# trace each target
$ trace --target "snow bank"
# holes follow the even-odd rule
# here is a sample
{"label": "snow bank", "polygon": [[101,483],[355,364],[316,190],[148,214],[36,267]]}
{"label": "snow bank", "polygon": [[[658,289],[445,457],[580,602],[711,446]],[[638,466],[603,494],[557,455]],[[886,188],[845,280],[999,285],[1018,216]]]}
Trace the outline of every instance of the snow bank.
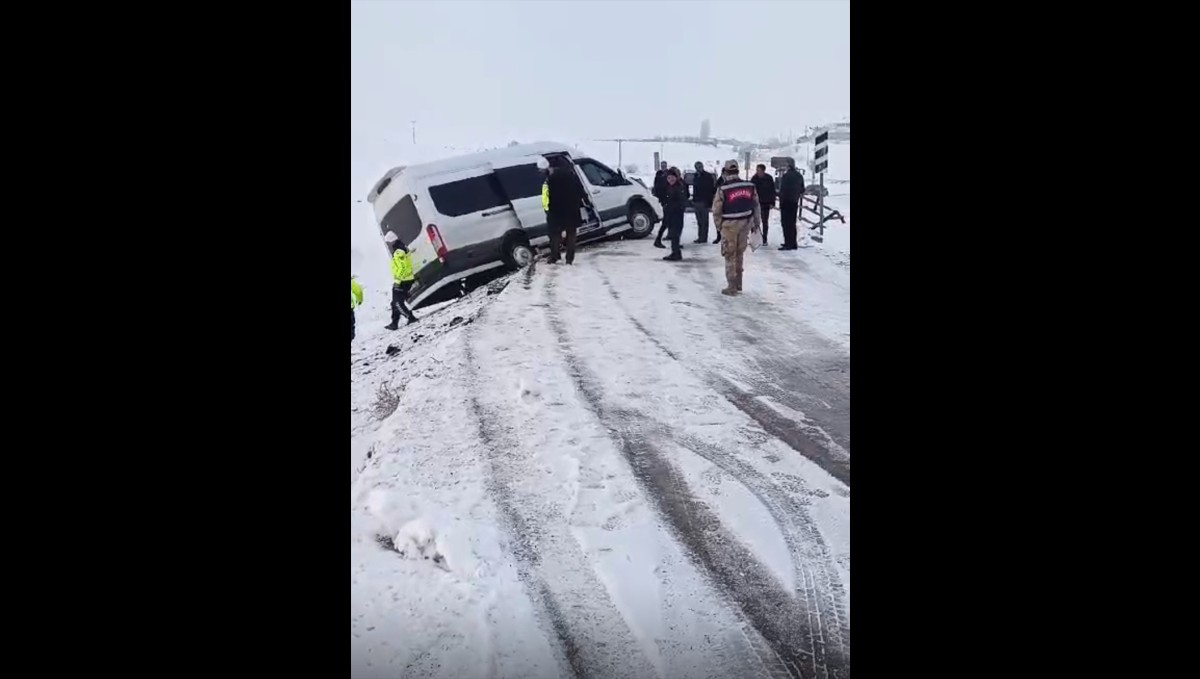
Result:
{"label": "snow bank", "polygon": [[[462,336],[491,298],[486,286],[462,299],[421,314],[421,322],[398,333],[379,332],[367,338],[356,350],[352,381],[351,590],[352,610],[352,676],[359,678],[406,676],[438,677],[555,676],[558,667],[505,550],[495,508],[487,498],[478,439],[462,425],[463,382]],[[379,413],[371,406],[382,390],[398,397],[392,413]]]}
{"label": "snow bank", "polygon": [[726,160],[736,156],[736,152],[727,145],[712,146],[678,142],[622,142],[619,154],[617,142],[589,141],[581,141],[574,144],[590,156],[615,169],[619,167],[618,158],[625,165],[632,163],[638,166],[638,175],[653,177],[656,170],[654,163],[654,153],[661,151],[661,159],[683,170],[691,169],[696,160],[703,162],[710,170],[717,167]]}

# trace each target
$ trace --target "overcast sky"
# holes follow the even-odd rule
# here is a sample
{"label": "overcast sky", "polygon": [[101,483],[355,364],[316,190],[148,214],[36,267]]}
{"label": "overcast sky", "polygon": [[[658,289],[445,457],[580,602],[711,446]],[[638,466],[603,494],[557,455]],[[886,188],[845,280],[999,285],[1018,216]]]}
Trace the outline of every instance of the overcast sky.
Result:
{"label": "overcast sky", "polygon": [[568,141],[607,137],[698,134],[701,119],[710,118],[713,135],[752,139],[787,133],[800,134],[805,126],[839,120],[850,114],[849,0],[793,0],[718,2],[699,0],[608,0],[594,3],[568,0],[523,2],[454,0],[362,0],[352,2],[352,138],[410,137],[410,121],[415,119],[419,144],[473,144],[544,139]]}

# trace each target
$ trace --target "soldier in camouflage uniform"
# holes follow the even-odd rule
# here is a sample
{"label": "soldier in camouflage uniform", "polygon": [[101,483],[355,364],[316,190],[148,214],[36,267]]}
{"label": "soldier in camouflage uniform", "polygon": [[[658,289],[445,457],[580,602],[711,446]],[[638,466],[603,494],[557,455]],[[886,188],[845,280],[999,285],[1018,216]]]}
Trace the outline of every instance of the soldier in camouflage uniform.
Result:
{"label": "soldier in camouflage uniform", "polygon": [[744,253],[748,245],[750,233],[759,234],[761,230],[761,215],[758,196],[753,183],[738,178],[739,167],[736,160],[729,160],[724,164],[723,180],[716,193],[713,205],[713,218],[719,234],[722,254],[725,259],[727,286],[721,293],[730,296],[738,295],[742,289]]}

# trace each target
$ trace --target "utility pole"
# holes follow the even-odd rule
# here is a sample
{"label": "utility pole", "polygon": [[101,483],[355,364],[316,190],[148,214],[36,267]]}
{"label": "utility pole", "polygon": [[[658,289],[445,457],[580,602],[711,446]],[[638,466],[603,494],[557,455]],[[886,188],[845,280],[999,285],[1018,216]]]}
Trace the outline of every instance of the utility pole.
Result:
{"label": "utility pole", "polygon": [[416,141],[415,126],[416,122],[417,121],[414,120],[410,121],[412,126],[412,142],[415,147]]}
{"label": "utility pole", "polygon": [[623,142],[627,140],[623,138],[610,138],[608,139],[599,139],[594,141],[599,141],[614,142],[618,143],[618,169],[623,171],[624,167],[623,162]]}

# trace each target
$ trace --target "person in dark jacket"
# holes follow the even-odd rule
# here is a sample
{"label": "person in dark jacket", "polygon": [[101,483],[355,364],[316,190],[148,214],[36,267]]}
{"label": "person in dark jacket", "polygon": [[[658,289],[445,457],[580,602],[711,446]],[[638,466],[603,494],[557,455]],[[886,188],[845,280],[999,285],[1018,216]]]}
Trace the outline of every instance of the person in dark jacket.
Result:
{"label": "person in dark jacket", "polygon": [[[727,180],[726,174],[722,174],[716,178],[714,185],[714,195]],[[720,229],[716,228],[716,237],[712,244],[718,244],[722,241]]]}
{"label": "person in dark jacket", "polygon": [[797,220],[800,203],[805,189],[803,176],[795,167],[794,161],[789,160],[787,170],[782,177],[780,184],[779,197],[781,224],[785,243],[778,249],[783,250],[794,250],[798,248],[797,241]]}
{"label": "person in dark jacket", "polygon": [[[666,186],[663,192],[662,201],[664,212],[664,223],[667,227],[671,244],[671,253],[662,259],[666,261],[682,261],[680,241],[683,227],[685,209],[688,203],[688,192],[678,168],[671,167],[666,174]],[[661,243],[656,243],[657,246],[662,247]]]}
{"label": "person in dark jacket", "polygon": [[698,161],[694,164],[695,170],[692,187],[692,201],[698,228],[698,237],[694,242],[698,244],[707,244],[707,237],[709,225],[709,218],[715,193],[715,180],[713,175],[705,171],[702,163]]}
{"label": "person in dark jacket", "polygon": [[[664,161],[660,163],[660,168],[656,173],[651,194],[662,204],[667,180],[666,177],[668,170],[668,163]],[[656,247],[666,247],[662,245],[662,238],[667,228],[665,220],[660,225],[655,241]]]}
{"label": "person in dark jacket", "polygon": [[546,261],[551,264],[559,262],[560,240],[565,230],[566,264],[573,264],[575,250],[577,231],[581,223],[581,208],[585,206],[586,194],[570,162],[556,156],[549,161],[550,173],[546,182],[548,194],[548,200],[546,212],[549,235],[550,254]]}
{"label": "person in dark jacket", "polygon": [[776,197],[775,179],[766,173],[766,166],[762,164],[757,164],[756,173],[751,179],[759,196],[762,225],[762,241],[763,245],[767,244],[769,217],[770,212],[775,203]]}
{"label": "person in dark jacket", "polygon": [[666,175],[668,171],[668,163],[664,161],[660,163],[660,167],[656,172],[653,185],[652,195],[661,201],[663,194],[663,190],[666,184]]}

